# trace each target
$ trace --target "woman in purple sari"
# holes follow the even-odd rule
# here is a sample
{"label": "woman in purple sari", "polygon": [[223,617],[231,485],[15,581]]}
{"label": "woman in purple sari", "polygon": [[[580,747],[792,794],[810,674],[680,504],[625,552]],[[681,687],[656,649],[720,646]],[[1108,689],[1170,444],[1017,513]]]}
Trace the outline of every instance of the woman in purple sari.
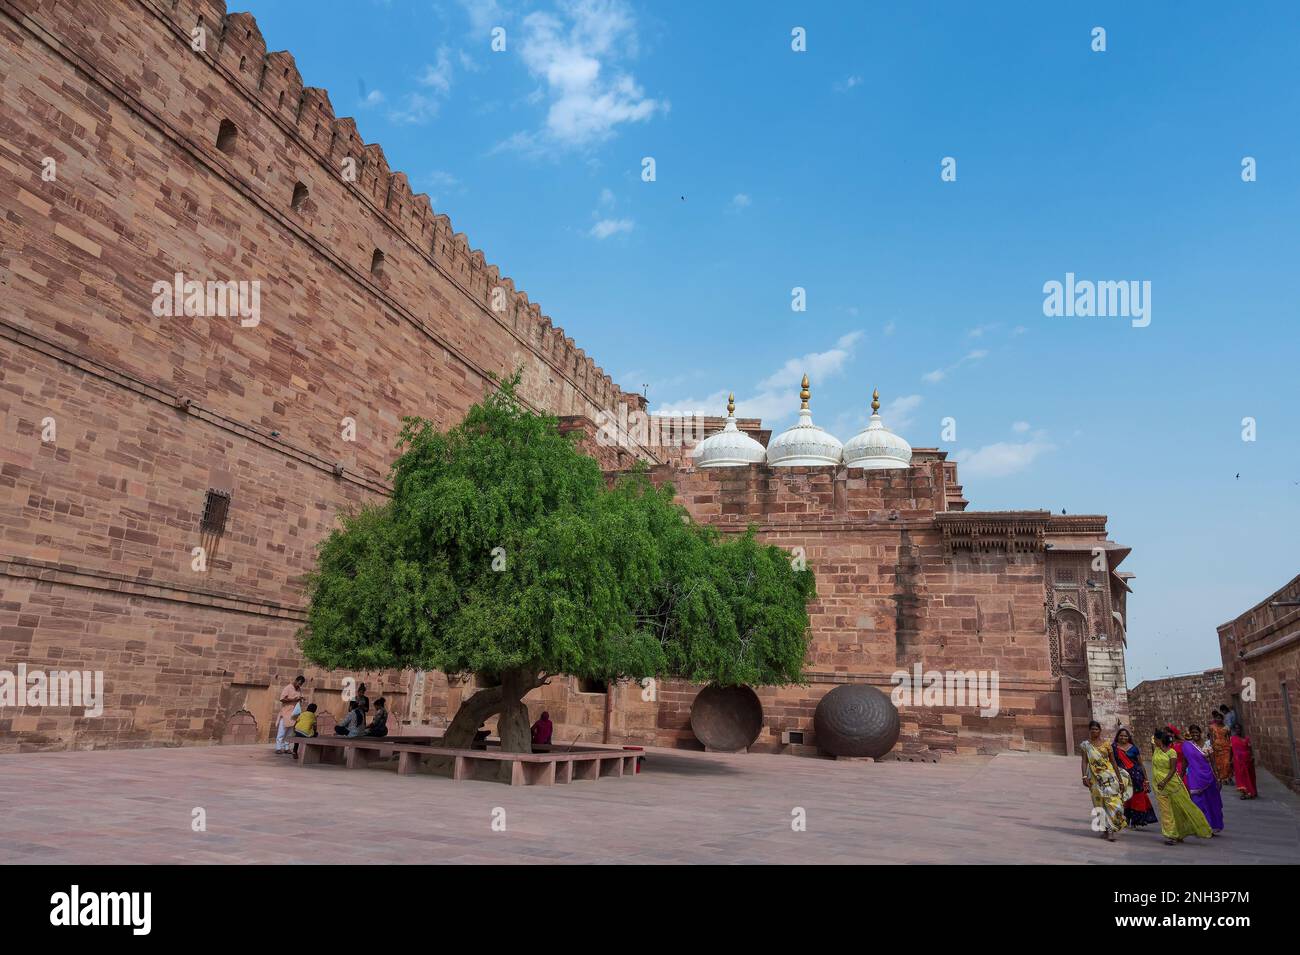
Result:
{"label": "woman in purple sari", "polygon": [[1186,762],[1185,783],[1193,801],[1202,812],[1209,823],[1213,834],[1216,835],[1224,829],[1222,801],[1220,791],[1220,784],[1209,761],[1197,746],[1188,744],[1182,747],[1182,755]]}

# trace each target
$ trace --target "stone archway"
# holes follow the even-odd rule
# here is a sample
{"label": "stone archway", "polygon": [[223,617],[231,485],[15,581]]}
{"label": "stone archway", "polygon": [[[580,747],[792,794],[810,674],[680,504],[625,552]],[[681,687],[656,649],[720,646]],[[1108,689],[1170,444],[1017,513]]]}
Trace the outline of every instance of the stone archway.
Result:
{"label": "stone archway", "polygon": [[220,741],[222,745],[245,745],[259,742],[257,734],[258,730],[258,725],[254,716],[247,709],[240,709],[228,719]]}

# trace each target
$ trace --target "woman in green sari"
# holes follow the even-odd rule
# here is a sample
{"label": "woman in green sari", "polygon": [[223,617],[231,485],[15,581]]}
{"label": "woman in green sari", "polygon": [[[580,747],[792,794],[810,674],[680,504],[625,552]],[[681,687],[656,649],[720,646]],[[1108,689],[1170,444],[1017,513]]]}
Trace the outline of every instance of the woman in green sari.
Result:
{"label": "woman in green sari", "polygon": [[1082,741],[1080,747],[1082,762],[1083,784],[1090,789],[1093,806],[1093,828],[1103,837],[1111,841],[1115,841],[1115,833],[1125,828],[1127,823],[1124,811],[1124,802],[1133,796],[1130,776],[1113,759],[1110,744],[1102,738],[1100,723],[1094,720],[1089,723],[1089,739]]}
{"label": "woman in green sari", "polygon": [[1167,731],[1159,730],[1153,737],[1154,745],[1152,759],[1154,790],[1162,832],[1167,845],[1181,843],[1186,836],[1193,835],[1207,839],[1212,836],[1211,828],[1203,813],[1193,801],[1183,781],[1177,774],[1177,754],[1172,747],[1173,738]]}

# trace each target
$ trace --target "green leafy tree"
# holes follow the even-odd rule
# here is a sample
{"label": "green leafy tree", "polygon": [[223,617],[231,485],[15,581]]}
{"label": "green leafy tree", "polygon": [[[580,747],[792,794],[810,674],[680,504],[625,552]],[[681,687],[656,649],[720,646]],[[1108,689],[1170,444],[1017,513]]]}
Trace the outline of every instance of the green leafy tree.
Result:
{"label": "green leafy tree", "polygon": [[482,689],[463,702],[444,739],[448,747],[466,747],[484,721],[496,714],[503,750],[523,753],[529,749],[529,722],[523,696],[555,675],[611,680],[674,676],[700,683],[771,685],[799,681],[807,646],[807,602],[815,592],[812,572],[793,569],[790,555],[747,534],[725,536],[691,521],[669,487],[657,488],[639,471],[609,487],[596,463],[559,432],[556,419],[526,410],[517,397],[518,375],[471,409],[462,423],[443,434],[422,419],[406,418],[392,472],[393,497],[344,517],[320,548],[318,567],[309,580],[310,607],[300,643],[306,659],[328,668],[368,669],[413,668],[485,675],[498,685]]}

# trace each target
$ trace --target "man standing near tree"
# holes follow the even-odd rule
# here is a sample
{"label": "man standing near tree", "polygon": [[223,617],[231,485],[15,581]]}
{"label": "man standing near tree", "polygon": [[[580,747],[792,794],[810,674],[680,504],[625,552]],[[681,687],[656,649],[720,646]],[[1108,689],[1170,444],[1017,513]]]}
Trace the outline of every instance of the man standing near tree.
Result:
{"label": "man standing near tree", "polygon": [[304,675],[299,675],[282,689],[279,700],[281,707],[277,731],[275,753],[292,753],[291,745],[286,738],[290,732],[294,723],[294,708],[304,700],[301,689],[305,682]]}

